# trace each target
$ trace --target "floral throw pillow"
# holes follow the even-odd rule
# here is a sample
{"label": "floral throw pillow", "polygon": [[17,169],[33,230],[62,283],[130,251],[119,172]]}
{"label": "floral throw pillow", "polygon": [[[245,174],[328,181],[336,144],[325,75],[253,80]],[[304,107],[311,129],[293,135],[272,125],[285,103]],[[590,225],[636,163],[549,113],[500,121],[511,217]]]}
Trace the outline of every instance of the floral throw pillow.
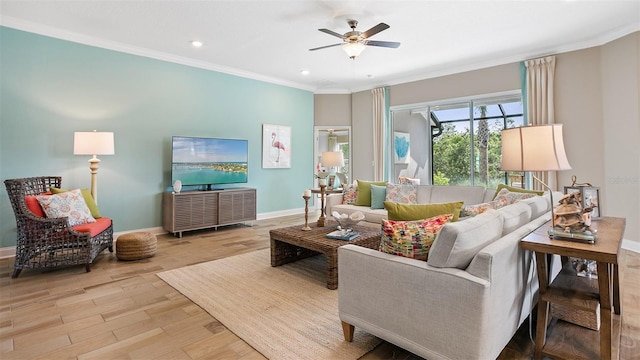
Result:
{"label": "floral throw pillow", "polygon": [[496,207],[499,202],[491,201],[489,202],[480,204],[470,205],[464,205],[459,216],[463,217],[470,216],[472,217],[483,213],[490,209],[497,209]]}
{"label": "floral throw pillow", "polygon": [[352,205],[355,204],[357,196],[357,186],[355,186],[351,184],[346,187],[343,193],[342,205],[343,204],[348,204]]}
{"label": "floral throw pillow", "polygon": [[490,209],[496,209],[496,210],[505,206],[510,205],[520,200],[530,198],[538,195],[534,193],[530,193],[512,192],[506,189],[501,189],[498,193],[494,199],[486,203],[471,205],[464,205],[461,211],[460,216],[475,216],[485,212]]}
{"label": "floral throw pillow", "polygon": [[96,222],[95,218],[93,218],[81,192],[79,188],[74,190],[54,195],[42,196],[37,196],[36,198],[48,218],[60,218],[67,217],[70,226],[73,226],[88,223]]}
{"label": "floral throw pillow", "polygon": [[513,204],[517,201],[520,200],[531,198],[538,195],[534,193],[511,192],[509,190],[502,188],[495,197],[493,201],[497,201],[501,205],[500,207],[508,205]]}
{"label": "floral throw pillow", "polygon": [[386,183],[386,194],[385,201],[397,203],[410,204],[417,204],[417,189],[415,185],[407,184],[392,184]]}
{"label": "floral throw pillow", "polygon": [[444,214],[423,220],[411,221],[396,221],[383,219],[381,242],[379,247],[379,251],[390,254],[426,261],[428,258],[429,251],[438,233],[445,224],[451,221],[453,214]]}
{"label": "floral throw pillow", "polygon": [[399,177],[398,182],[398,184],[403,184],[420,185],[420,180],[421,179],[417,178]]}

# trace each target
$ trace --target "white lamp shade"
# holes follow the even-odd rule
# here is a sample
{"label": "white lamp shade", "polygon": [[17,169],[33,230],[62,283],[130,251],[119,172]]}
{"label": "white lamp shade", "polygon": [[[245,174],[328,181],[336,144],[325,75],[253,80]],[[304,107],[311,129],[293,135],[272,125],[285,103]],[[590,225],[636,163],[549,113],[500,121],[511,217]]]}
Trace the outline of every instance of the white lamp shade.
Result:
{"label": "white lamp shade", "polygon": [[74,155],[112,155],[115,153],[114,148],[114,132],[93,132],[74,132]]}
{"label": "white lamp shade", "polygon": [[545,125],[526,126],[502,130],[501,134],[502,142],[502,158],[500,170],[504,171],[555,171],[572,169],[566,156],[563,140],[562,124],[549,124]]}
{"label": "white lamp shade", "polygon": [[365,45],[361,43],[357,42],[347,42],[349,43],[344,43],[342,46],[343,50],[347,53],[350,58],[353,59],[361,54],[364,49],[365,49]]}
{"label": "white lamp shade", "polygon": [[333,151],[335,152],[323,152],[322,155],[321,162],[324,167],[340,167],[344,166],[344,160],[343,153],[338,151]]}

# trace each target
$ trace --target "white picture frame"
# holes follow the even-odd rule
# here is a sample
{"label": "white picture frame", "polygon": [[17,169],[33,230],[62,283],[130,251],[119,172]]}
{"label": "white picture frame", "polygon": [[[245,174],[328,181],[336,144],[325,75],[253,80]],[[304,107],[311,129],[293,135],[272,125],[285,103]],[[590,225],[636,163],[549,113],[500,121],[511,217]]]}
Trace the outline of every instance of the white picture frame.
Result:
{"label": "white picture frame", "polygon": [[262,149],[262,168],[291,168],[291,127],[289,126],[267,124],[263,124]]}

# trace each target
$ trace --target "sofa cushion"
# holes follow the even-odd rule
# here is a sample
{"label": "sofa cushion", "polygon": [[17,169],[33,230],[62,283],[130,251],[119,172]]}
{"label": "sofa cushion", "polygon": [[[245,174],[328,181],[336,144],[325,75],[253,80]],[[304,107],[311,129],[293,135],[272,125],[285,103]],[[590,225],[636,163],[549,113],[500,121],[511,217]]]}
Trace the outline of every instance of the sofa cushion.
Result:
{"label": "sofa cushion", "polygon": [[478,204],[484,202],[485,187],[479,186],[447,186],[437,185],[432,187],[429,203],[441,203],[455,201],[461,201],[467,204]]}
{"label": "sofa cushion", "polygon": [[92,237],[96,236],[108,228],[112,224],[112,220],[107,217],[102,217],[96,220],[96,222],[77,225],[72,227],[74,231],[80,232],[84,232],[82,233],[89,232]]}
{"label": "sofa cushion", "polygon": [[97,221],[92,216],[90,211],[85,202],[80,190],[78,189],[51,195],[40,195],[36,197],[48,218],[60,218],[67,217],[70,226],[73,226],[86,223],[91,223]]}
{"label": "sofa cushion", "polygon": [[416,203],[420,204],[424,204],[431,203],[431,193],[433,186],[434,185],[421,185],[417,186],[417,199]]}
{"label": "sofa cushion", "polygon": [[453,218],[452,221],[457,221],[459,217],[460,211],[463,205],[463,201],[457,202],[426,204],[401,204],[385,201],[384,206],[388,213],[388,220],[402,220],[406,221],[411,220],[419,220],[428,218],[443,214],[453,214]]}
{"label": "sofa cushion", "polygon": [[508,190],[509,192],[524,193],[538,195],[543,195],[544,191],[531,190],[514,187],[509,186],[504,184],[499,184],[494,195],[494,199],[496,198],[501,190],[504,189]]}
{"label": "sofa cushion", "polygon": [[452,219],[453,214],[445,214],[423,220],[413,221],[404,221],[382,220],[382,235],[379,250],[386,253],[426,261],[428,258],[429,251],[438,233],[443,226]]}
{"label": "sofa cushion", "polygon": [[[46,217],[46,216],[41,206],[36,197],[36,195],[28,195],[26,196],[25,197],[25,204],[26,206],[35,216],[43,218]],[[45,194],[40,194],[43,195]]]}
{"label": "sofa cushion", "polygon": [[343,193],[342,204],[355,204],[357,195],[357,186],[352,184],[351,184],[347,186],[346,186],[344,191]]}
{"label": "sofa cushion", "polygon": [[530,206],[528,204],[517,202],[517,203],[503,207],[498,210],[502,215],[504,219],[503,226],[502,236],[503,236],[512,232],[516,229],[531,221],[531,215],[532,211]]}
{"label": "sofa cushion", "polygon": [[372,181],[358,180],[358,185],[356,201],[355,205],[362,206],[371,206],[371,192],[370,185],[372,184],[374,185],[385,186],[387,182],[386,181],[376,182]]}
{"label": "sofa cushion", "polygon": [[376,226],[380,226],[381,223],[383,219],[387,219],[388,218],[386,209],[371,209],[364,212],[363,212],[365,216],[365,220],[363,221],[376,224]]}
{"label": "sofa cushion", "polygon": [[[89,189],[81,189],[81,192],[86,204],[90,211],[92,216],[96,219],[102,217],[97,205]],[[50,187],[50,192],[53,194],[57,194],[69,191],[70,190]]]}
{"label": "sofa cushion", "polygon": [[535,219],[541,216],[550,210],[549,203],[549,196],[534,196],[534,197],[526,199],[519,200],[518,202],[527,204],[531,208],[532,212],[531,217]]}
{"label": "sofa cushion", "polygon": [[501,237],[503,228],[503,217],[498,211],[490,210],[489,211],[461,222],[449,223],[444,226],[440,231],[431,249],[428,260],[428,264],[435,267],[444,268],[454,268],[465,269],[469,264],[475,255],[483,248],[497,239]]}
{"label": "sofa cushion", "polygon": [[370,185],[371,191],[371,209],[383,209],[384,207],[384,203],[386,196],[386,187],[372,184]]}
{"label": "sofa cushion", "polygon": [[417,188],[415,185],[407,184],[392,184],[388,183],[386,186],[386,196],[385,201],[388,201],[396,203],[413,204],[417,204]]}

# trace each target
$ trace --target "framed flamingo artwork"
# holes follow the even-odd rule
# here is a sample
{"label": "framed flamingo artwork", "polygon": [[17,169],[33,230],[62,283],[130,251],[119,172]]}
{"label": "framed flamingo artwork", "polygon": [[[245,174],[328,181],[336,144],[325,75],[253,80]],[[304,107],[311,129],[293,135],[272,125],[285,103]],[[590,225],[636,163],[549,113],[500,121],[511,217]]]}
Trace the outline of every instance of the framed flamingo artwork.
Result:
{"label": "framed flamingo artwork", "polygon": [[291,168],[291,128],[287,126],[267,124],[263,124],[262,151],[262,168]]}

